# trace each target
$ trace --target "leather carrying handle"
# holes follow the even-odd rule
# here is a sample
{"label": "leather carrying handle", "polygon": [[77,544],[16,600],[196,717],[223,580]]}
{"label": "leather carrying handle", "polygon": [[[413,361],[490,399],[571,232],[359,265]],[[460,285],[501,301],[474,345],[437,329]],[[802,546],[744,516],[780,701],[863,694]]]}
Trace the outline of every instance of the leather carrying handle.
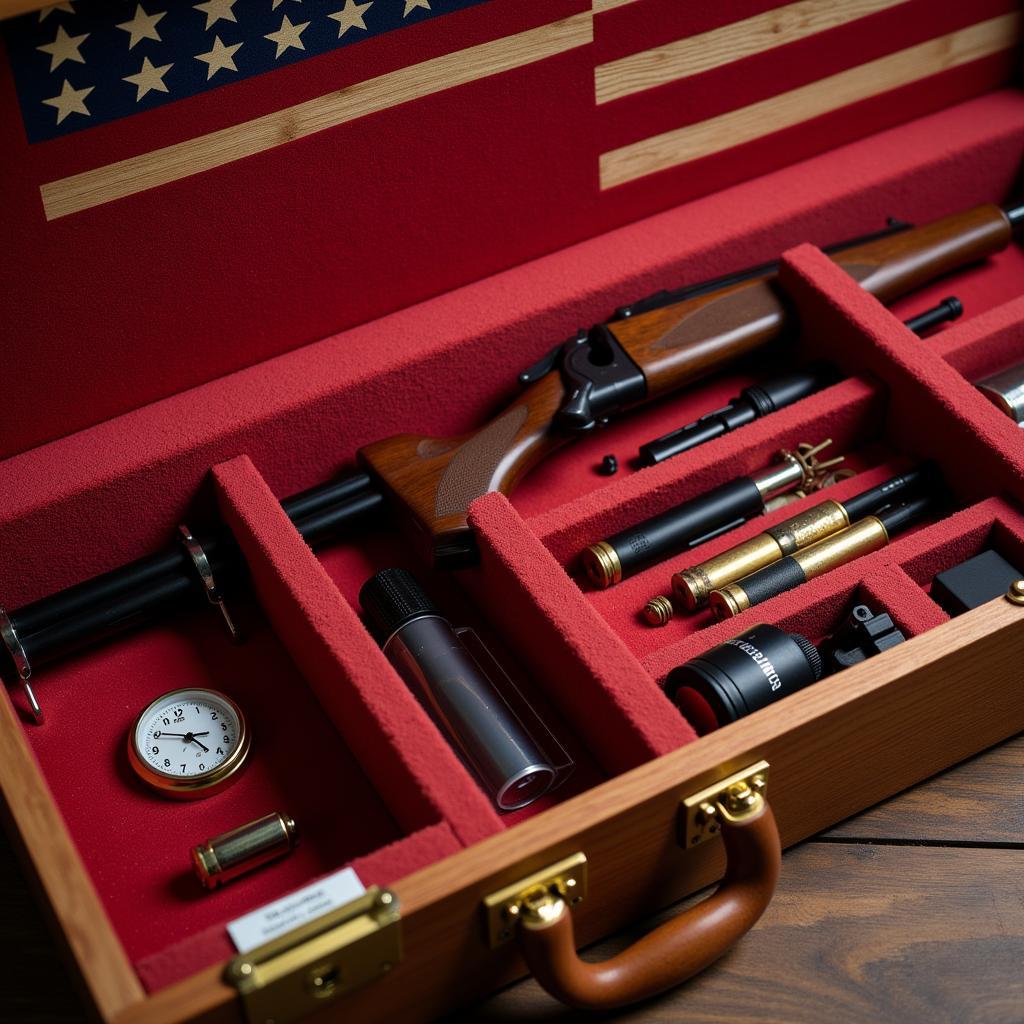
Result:
{"label": "leather carrying handle", "polygon": [[781,845],[775,820],[766,800],[760,810],[734,822],[723,818],[721,832],[727,856],[727,867],[721,884],[712,896],[659,927],[616,956],[601,963],[585,963],[576,952],[571,911],[566,903],[558,898],[522,917],[517,932],[521,950],[535,978],[552,996],[569,1006],[586,1009],[610,1009],[643,1000],[676,986],[710,965],[732,947],[756,922],[769,903],[775,889],[781,865]]}

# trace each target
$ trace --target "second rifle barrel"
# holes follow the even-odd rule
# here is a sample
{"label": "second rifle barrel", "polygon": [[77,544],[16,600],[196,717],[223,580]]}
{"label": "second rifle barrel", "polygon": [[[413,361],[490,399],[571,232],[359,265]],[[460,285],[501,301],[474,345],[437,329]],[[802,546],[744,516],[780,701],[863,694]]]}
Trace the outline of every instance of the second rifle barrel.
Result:
{"label": "second rifle barrel", "polygon": [[[28,659],[33,665],[79,648],[151,617],[158,611],[180,604],[201,593],[197,572],[183,545],[177,544],[39,600],[9,614]],[[381,507],[385,498],[371,486],[370,476],[360,473],[304,491],[282,502],[282,507],[306,541],[313,546],[345,524]],[[233,582],[241,570],[241,560],[236,545],[225,529],[198,538],[220,589]]]}

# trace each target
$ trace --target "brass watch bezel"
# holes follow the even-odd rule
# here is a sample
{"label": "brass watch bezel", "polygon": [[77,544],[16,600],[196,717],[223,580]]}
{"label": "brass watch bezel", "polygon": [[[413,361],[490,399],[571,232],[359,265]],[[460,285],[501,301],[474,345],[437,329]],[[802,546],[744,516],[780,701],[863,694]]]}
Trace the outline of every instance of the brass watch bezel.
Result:
{"label": "brass watch bezel", "polygon": [[[189,686],[166,692],[153,700],[135,717],[128,734],[128,758],[134,772],[146,786],[164,796],[180,800],[203,799],[222,791],[237,780],[248,759],[251,745],[251,735],[246,717],[237,703],[221,691],[201,686]],[[221,701],[233,711],[238,721],[238,741],[233,751],[220,765],[198,777],[183,778],[159,771],[148,763],[137,748],[137,732],[142,721],[157,707],[184,693],[202,693]]]}

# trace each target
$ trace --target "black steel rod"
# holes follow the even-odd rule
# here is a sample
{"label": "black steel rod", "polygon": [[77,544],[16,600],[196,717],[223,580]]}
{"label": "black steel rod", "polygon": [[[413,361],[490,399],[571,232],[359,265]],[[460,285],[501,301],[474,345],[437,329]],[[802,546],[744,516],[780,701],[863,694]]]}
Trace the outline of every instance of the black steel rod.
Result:
{"label": "black steel rod", "polygon": [[[203,600],[203,589],[195,567],[183,546],[176,545],[44,598],[8,614],[32,667],[121,631],[192,599]],[[322,542],[345,525],[381,507],[385,498],[372,488],[368,474],[357,474],[307,490],[284,501],[282,507],[310,545]],[[244,572],[244,563],[231,536],[223,531],[198,538],[220,590],[232,586]]]}

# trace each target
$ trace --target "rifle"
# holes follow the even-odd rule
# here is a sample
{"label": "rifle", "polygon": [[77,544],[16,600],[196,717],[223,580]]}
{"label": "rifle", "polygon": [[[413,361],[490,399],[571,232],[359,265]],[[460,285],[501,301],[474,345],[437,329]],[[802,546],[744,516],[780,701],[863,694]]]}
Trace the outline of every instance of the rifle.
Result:
{"label": "rifle", "polygon": [[[519,377],[526,388],[503,412],[474,433],[446,440],[406,434],[371,443],[357,454],[392,502],[405,511],[429,545],[436,568],[457,568],[473,563],[476,553],[466,516],[470,501],[491,490],[508,494],[531,467],[566,442],[631,407],[661,397],[719,369],[778,337],[788,322],[787,310],[776,289],[774,264],[677,301],[640,303],[621,317],[580,332]],[[902,227],[833,251],[832,258],[869,292],[886,304],[935,278],[1004,249],[1024,217],[1024,205],[1006,210],[988,203],[916,228]]]}
{"label": "rifle", "polygon": [[[406,433],[370,444],[356,454],[366,472],[318,486],[282,502],[285,512],[312,547],[344,526],[379,509],[386,500],[405,513],[438,569],[471,565],[477,553],[466,515],[471,501],[492,490],[508,494],[531,467],[553,451],[631,407],[661,397],[719,369],[780,336],[790,317],[774,283],[778,265],[771,263],[675,292],[662,292],[622,309],[609,321],[580,332],[519,376],[523,389],[505,410],[476,432],[444,440]],[[8,614],[0,607],[0,637],[38,721],[42,717],[29,684],[33,667],[200,596],[223,609],[222,586],[245,572],[239,552],[226,530],[196,539],[184,526],[182,543],[42,599]],[[1024,204],[1007,209],[989,203],[916,228],[897,222],[887,229],[825,250],[866,290],[887,303],[940,276],[1004,249],[1024,219]]]}

